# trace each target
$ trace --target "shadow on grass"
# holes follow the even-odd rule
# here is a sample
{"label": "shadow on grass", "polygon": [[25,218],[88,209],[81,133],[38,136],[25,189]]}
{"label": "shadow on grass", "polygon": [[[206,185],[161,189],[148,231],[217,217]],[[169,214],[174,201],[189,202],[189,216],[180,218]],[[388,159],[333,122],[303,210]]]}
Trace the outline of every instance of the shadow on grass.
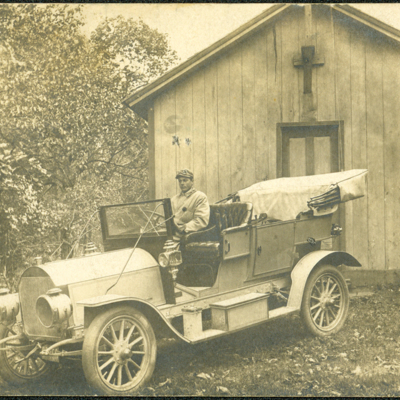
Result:
{"label": "shadow on grass", "polygon": [[[224,376],[227,370],[236,370],[239,377],[242,366],[248,364],[254,364],[278,357],[283,348],[294,344],[308,336],[298,317],[290,317],[274,321],[206,342],[192,345],[176,341],[171,342],[159,349],[156,368],[149,386],[156,387],[169,379],[174,379],[173,390],[167,394],[176,395],[194,395],[195,385],[189,381],[204,373],[212,375]],[[252,395],[263,394],[264,387],[259,381],[253,383]],[[145,390],[144,394],[149,394]]]}
{"label": "shadow on grass", "polygon": [[[400,318],[400,289],[396,287],[376,292],[371,296],[352,299],[348,319],[342,330],[335,335],[324,338],[309,335],[297,316],[287,317],[223,337],[195,345],[190,345],[174,340],[163,339],[160,343],[155,371],[147,387],[139,391],[138,396],[254,396],[273,397],[313,396],[320,397],[363,396],[400,396],[400,346],[398,322]],[[93,392],[87,384],[84,377],[81,362],[67,363],[62,369],[55,363],[53,373],[43,380],[24,387],[11,388],[1,385],[1,395],[6,396],[93,396]]]}

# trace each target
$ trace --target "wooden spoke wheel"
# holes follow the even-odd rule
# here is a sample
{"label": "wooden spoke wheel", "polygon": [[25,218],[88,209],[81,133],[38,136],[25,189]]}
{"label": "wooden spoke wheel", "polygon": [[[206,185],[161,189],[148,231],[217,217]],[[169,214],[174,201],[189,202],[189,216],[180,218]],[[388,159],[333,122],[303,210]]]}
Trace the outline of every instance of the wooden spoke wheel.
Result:
{"label": "wooden spoke wheel", "polygon": [[327,336],[335,333],[341,329],[346,319],[349,305],[349,294],[345,280],[340,272],[336,267],[329,265],[323,265],[315,269],[310,275],[306,284],[303,296],[301,311],[302,317],[306,327],[312,333],[319,336]]}
{"label": "wooden spoke wheel", "polygon": [[105,395],[116,395],[120,396],[134,394],[136,390],[144,385],[151,377],[156,363],[156,341],[153,329],[144,315],[131,307],[120,306],[111,309],[97,316],[90,325],[85,336],[83,347],[83,367],[85,376],[89,384],[98,392]]}
{"label": "wooden spoke wheel", "polygon": [[[1,348],[7,348],[7,350],[0,350],[0,377],[7,383],[13,385],[19,385],[34,381],[45,375],[49,370],[49,365],[35,352],[30,354],[35,346],[30,344],[28,340],[19,339],[4,343],[0,347]],[[17,324],[10,326],[6,326],[0,323],[0,340],[10,336],[14,336],[21,333],[22,331],[21,327]]]}

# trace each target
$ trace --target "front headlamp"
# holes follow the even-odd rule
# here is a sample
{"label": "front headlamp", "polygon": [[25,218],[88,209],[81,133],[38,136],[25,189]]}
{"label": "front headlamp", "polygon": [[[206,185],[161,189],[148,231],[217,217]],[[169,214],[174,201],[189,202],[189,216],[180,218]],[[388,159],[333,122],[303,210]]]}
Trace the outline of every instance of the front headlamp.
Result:
{"label": "front headlamp", "polygon": [[36,302],[36,314],[39,320],[45,328],[50,328],[56,325],[60,324],[68,319],[72,314],[72,304],[70,298],[66,295],[62,293],[61,289],[57,288],[52,288],[44,295],[39,296]]}
{"label": "front headlamp", "polygon": [[158,261],[161,267],[165,268],[171,266],[176,266],[181,264],[182,263],[182,259],[181,252],[178,250],[173,250],[175,251],[161,253],[158,257]]}
{"label": "front headlamp", "polygon": [[164,267],[168,267],[169,263],[169,257],[166,255],[169,253],[161,253],[158,257],[158,261],[161,267],[166,268]]}

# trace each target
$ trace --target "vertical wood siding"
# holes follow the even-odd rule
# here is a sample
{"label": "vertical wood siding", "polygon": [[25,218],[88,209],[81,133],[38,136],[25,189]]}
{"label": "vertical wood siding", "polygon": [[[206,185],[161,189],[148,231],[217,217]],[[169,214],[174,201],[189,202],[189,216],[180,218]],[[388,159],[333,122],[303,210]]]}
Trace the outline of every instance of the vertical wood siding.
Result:
{"label": "vertical wood siding", "polygon": [[[397,226],[400,219],[400,175],[397,161],[400,153],[400,142],[397,138],[400,121],[400,103],[397,98],[400,91],[400,47],[382,36],[327,7],[313,6],[312,33],[310,40],[306,44],[304,11],[300,8],[293,10],[244,41],[238,43],[225,54],[157,98],[154,103],[154,126],[155,142],[154,153],[155,189],[156,197],[173,196],[177,190],[174,173],[177,169],[186,167],[194,170],[196,187],[206,193],[212,203],[237,190],[264,179],[274,179],[277,175],[277,122],[301,122],[305,96],[303,94],[303,69],[293,67],[293,58],[301,56],[301,46],[315,44],[317,56],[324,56],[325,66],[313,68],[312,99],[315,110],[305,118],[314,118],[319,121],[343,121],[344,139],[344,169],[365,168],[369,170],[367,196],[345,205],[341,222],[345,224],[345,245],[347,250],[360,260],[364,269],[400,268],[400,236]],[[173,135],[179,136],[180,146],[172,145]]]}
{"label": "vertical wood siding", "polygon": [[[218,89],[217,70],[217,64],[213,64],[205,70],[205,129],[206,151],[205,159],[203,161],[205,165],[206,180],[204,189],[208,196],[210,202],[212,203],[218,200],[219,190],[219,152],[218,129],[218,110],[217,93]],[[197,185],[197,176],[196,178],[196,187]]]}
{"label": "vertical wood siding", "polygon": [[192,123],[193,129],[193,136],[192,140],[193,144],[193,172],[196,177],[196,186],[203,191],[207,191],[206,172],[206,134],[205,125],[206,121],[205,114],[205,88],[204,71],[202,70],[194,77],[193,82],[192,105],[193,103],[193,119]]}
{"label": "vertical wood siding", "polygon": [[400,63],[399,50],[392,47],[388,47],[383,58],[383,100],[384,134],[383,143],[384,159],[385,217],[385,239],[386,261],[386,268],[391,269],[396,269],[400,268],[400,253],[399,249],[400,237],[399,220],[400,222],[400,181],[399,164],[400,144],[399,137],[400,115],[400,103],[398,98],[400,91]]}
{"label": "vertical wood siding", "polygon": [[368,251],[369,267],[375,269],[381,269],[385,268],[385,227],[384,218],[385,214],[384,195],[384,171],[383,148],[383,96],[382,85],[383,81],[382,76],[382,53],[376,40],[367,40],[366,44],[366,116],[367,138],[367,167],[369,171],[368,182],[368,240],[369,246]]}
{"label": "vertical wood siding", "polygon": [[277,155],[276,150],[276,122],[282,120],[282,95],[281,91],[282,85],[282,67],[281,48],[282,42],[281,21],[279,21],[267,30],[267,78],[266,76],[268,96],[267,101],[267,129],[266,133],[269,137],[268,158],[268,179],[273,179],[277,177],[276,168]]}
{"label": "vertical wood siding", "polygon": [[315,22],[316,36],[316,54],[324,57],[324,65],[319,67],[314,68],[313,75],[316,77],[318,106],[317,111],[317,116],[319,121],[328,121],[335,120],[336,95],[335,88],[335,48],[333,27],[331,21],[331,8],[323,8],[317,7],[313,12],[313,18]]}
{"label": "vertical wood siding", "polygon": [[243,120],[242,124],[243,128],[242,133],[243,138],[242,142],[243,148],[243,164],[241,167],[243,170],[243,175],[242,188],[250,185],[256,182],[256,138],[255,115],[255,72],[256,42],[250,40],[245,43],[242,54],[242,72],[243,76],[242,85],[243,95],[242,116]]}
{"label": "vertical wood siding", "polygon": [[221,199],[231,192],[231,162],[232,158],[231,147],[230,120],[230,103],[231,99],[230,90],[230,57],[228,56],[220,59],[217,63],[217,98],[218,116],[217,120],[218,140],[218,169],[219,181],[217,199]]}
{"label": "vertical wood siding", "polygon": [[[342,24],[333,19],[332,23],[334,31],[334,58],[335,100],[336,120],[343,121],[344,135],[344,169],[349,170],[353,168],[352,147],[352,135],[350,134],[352,130],[352,116],[351,107],[349,107],[349,99],[351,99],[351,71],[350,67],[351,59],[350,31]],[[345,206],[345,221],[344,232],[346,249],[350,254],[354,254],[354,240],[358,240],[358,237],[354,238],[354,234],[359,235],[358,229],[354,230],[353,217],[353,202],[348,202]]]}
{"label": "vertical wood siding", "polygon": [[230,62],[230,77],[229,81],[230,89],[230,110],[229,117],[230,129],[229,133],[231,145],[230,164],[231,168],[230,169],[231,187],[229,191],[222,193],[222,197],[225,197],[233,191],[236,191],[243,187],[243,170],[245,163],[243,152],[243,92],[242,57],[243,47],[240,51],[236,51],[231,54],[229,58]]}
{"label": "vertical wood siding", "polygon": [[[178,161],[177,145],[172,145],[172,137],[177,134],[177,126],[180,126],[180,122],[176,115],[176,111],[175,90],[173,89],[160,96],[160,116],[159,125],[155,127],[155,144],[161,146],[160,152],[161,160],[159,164],[160,170],[156,171],[156,186],[161,188],[161,193],[157,191],[156,194],[157,197],[170,197],[175,195],[177,185],[174,179],[174,173],[176,172]],[[160,177],[161,183],[157,185],[157,176]]]}
{"label": "vertical wood siding", "polygon": [[[350,132],[345,132],[345,135],[351,135],[352,139],[352,155],[353,163],[352,168],[367,168],[366,149],[366,121],[365,106],[366,102],[365,83],[366,78],[365,73],[365,42],[363,36],[356,30],[352,30],[350,39],[351,55],[350,67],[351,77],[351,102],[347,101],[347,106],[350,107],[352,114],[352,124]],[[353,222],[357,226],[357,230],[354,234],[354,254],[357,254],[362,265],[368,268],[368,231],[367,218],[368,216],[367,197],[364,197],[353,204]]]}
{"label": "vertical wood siding", "polygon": [[[176,86],[175,94],[176,106],[176,135],[179,136],[180,142],[179,147],[175,146],[177,155],[176,168],[177,170],[184,169],[188,169],[193,170],[193,146],[194,148],[193,139],[193,129],[192,125],[193,119],[193,79],[189,80],[186,80]],[[171,174],[172,179],[175,178]],[[164,161],[169,161],[168,159]]]}
{"label": "vertical wood siding", "polygon": [[280,84],[281,84],[282,100],[282,120],[286,122],[298,122],[300,113],[300,99],[299,87],[302,92],[303,90],[303,83],[301,79],[301,85],[299,86],[299,72],[293,67],[293,58],[301,54],[301,48],[299,48],[299,21],[302,16],[302,13],[292,13],[281,21],[281,50],[282,76]]}
{"label": "vertical wood siding", "polygon": [[267,72],[267,40],[266,31],[264,30],[255,35],[253,42],[255,48],[254,52],[255,96],[254,112],[255,124],[254,138],[255,142],[255,181],[257,182],[266,179],[269,175],[269,148],[270,138],[267,131],[268,110],[267,105],[269,97],[268,95]]}

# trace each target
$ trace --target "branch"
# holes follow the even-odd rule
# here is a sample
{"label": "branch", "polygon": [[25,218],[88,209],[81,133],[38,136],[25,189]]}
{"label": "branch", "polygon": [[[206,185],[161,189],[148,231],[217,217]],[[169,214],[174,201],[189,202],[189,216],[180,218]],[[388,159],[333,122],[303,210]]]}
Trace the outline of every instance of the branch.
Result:
{"label": "branch", "polygon": [[[125,163],[125,165],[116,164],[110,161],[100,160],[91,160],[86,163],[86,165],[91,164],[97,162],[109,165],[111,165],[117,168],[127,168]],[[139,170],[143,170],[143,167],[142,169]]]}

